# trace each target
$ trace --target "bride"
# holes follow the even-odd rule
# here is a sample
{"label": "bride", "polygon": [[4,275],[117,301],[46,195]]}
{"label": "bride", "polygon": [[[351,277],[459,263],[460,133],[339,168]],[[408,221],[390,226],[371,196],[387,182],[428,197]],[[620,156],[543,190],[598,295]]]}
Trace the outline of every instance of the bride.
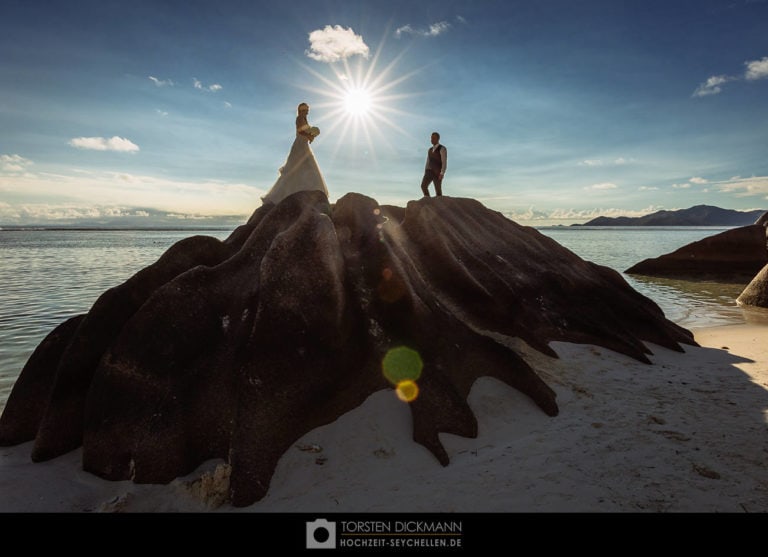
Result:
{"label": "bride", "polygon": [[297,109],[298,114],[296,120],[296,136],[284,166],[279,169],[279,177],[267,194],[262,198],[263,202],[277,204],[288,196],[299,191],[310,190],[322,190],[328,197],[328,192],[325,182],[309,145],[320,133],[318,128],[309,126],[307,119],[309,111],[309,104],[301,103]]}

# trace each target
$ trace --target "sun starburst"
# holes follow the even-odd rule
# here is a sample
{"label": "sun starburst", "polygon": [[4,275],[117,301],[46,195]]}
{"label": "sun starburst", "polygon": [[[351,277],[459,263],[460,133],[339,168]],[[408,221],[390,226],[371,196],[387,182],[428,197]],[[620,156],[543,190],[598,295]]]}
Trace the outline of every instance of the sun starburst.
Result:
{"label": "sun starburst", "polygon": [[317,123],[323,130],[324,138],[335,137],[335,154],[342,145],[361,144],[375,157],[376,146],[393,147],[385,131],[390,129],[409,138],[413,135],[397,124],[397,118],[408,114],[396,106],[398,101],[413,94],[398,91],[399,86],[412,76],[414,71],[396,77],[395,70],[404,53],[399,54],[383,68],[378,69],[384,41],[382,41],[371,59],[358,58],[352,63],[346,58],[327,66],[331,72],[324,73],[303,64],[304,68],[321,82],[322,87],[313,87],[303,83],[302,88],[321,98],[319,102],[311,103],[314,115],[318,117]]}

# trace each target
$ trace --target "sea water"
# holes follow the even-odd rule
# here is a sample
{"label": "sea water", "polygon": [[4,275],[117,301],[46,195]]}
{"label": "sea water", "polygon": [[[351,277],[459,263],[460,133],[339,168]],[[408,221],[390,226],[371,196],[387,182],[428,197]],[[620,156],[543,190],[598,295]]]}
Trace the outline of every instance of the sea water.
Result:
{"label": "sea water", "polygon": [[[232,229],[204,230],[32,230],[19,230],[0,230],[0,411],[20,371],[35,348],[51,330],[68,318],[86,312],[104,291],[125,281],[138,271],[155,261],[175,242],[198,233],[225,239]],[[670,252],[684,245],[725,230],[721,228],[616,228],[556,227],[538,229],[583,258],[622,272],[641,260]],[[746,284],[697,283],[624,275],[630,285],[656,302],[671,320],[685,327],[692,328],[744,322],[749,317],[734,302]]]}

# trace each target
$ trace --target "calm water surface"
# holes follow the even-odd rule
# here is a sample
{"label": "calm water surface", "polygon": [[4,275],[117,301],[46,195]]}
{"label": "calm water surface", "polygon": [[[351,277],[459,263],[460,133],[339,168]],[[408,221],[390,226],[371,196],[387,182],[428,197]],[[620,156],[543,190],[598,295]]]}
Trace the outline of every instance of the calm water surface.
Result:
{"label": "calm water surface", "polygon": [[[155,261],[175,242],[195,234],[206,234],[221,239],[226,238],[232,230],[177,231],[139,230],[0,230],[0,410],[15,380],[32,351],[49,332],[67,318],[87,311],[102,292],[125,281],[138,271]],[[725,229],[703,228],[645,229],[564,227],[539,229],[583,258],[622,271],[641,260],[667,253],[686,244],[717,233]],[[670,319],[688,328],[737,323],[765,318],[765,313],[747,313],[734,303],[745,285],[701,283],[624,276],[632,286],[658,303]]]}
{"label": "calm water surface", "polygon": [[102,231],[62,230],[0,230],[0,409],[4,408],[5,401],[16,378],[36,346],[55,327],[68,318],[88,311],[102,292],[125,281],[138,271],[155,261],[176,241],[199,233],[225,239],[231,231],[208,231],[106,230]]}

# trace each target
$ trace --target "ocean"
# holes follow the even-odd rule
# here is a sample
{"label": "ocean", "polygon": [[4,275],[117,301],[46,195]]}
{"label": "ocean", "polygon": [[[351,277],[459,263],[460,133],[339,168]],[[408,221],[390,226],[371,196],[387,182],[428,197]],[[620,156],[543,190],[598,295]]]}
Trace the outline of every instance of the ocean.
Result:
{"label": "ocean", "polygon": [[[177,241],[196,234],[205,234],[224,240],[232,230],[96,230],[42,229],[0,230],[0,377],[0,412],[19,373],[34,349],[50,331],[67,318],[87,311],[102,292],[125,281],[138,271],[157,260],[164,251]],[[720,232],[726,228],[697,227],[693,228],[618,228],[554,227],[538,229],[583,258],[622,272],[636,262],[672,251],[686,244]],[[671,320],[687,328],[696,328],[739,323],[762,318],[762,314],[739,308],[734,301],[746,284],[696,283],[672,280],[625,276],[626,280],[636,289],[656,302]]]}

